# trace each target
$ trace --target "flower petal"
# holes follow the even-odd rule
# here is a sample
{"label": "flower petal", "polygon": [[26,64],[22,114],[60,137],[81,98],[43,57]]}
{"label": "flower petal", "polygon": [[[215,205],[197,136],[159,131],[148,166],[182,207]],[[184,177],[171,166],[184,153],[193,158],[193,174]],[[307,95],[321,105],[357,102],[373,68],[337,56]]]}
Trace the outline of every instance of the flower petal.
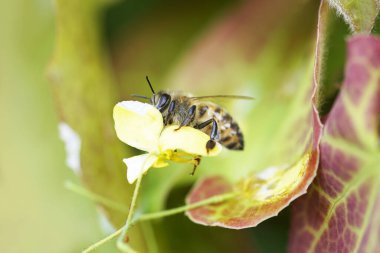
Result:
{"label": "flower petal", "polygon": [[161,113],[152,105],[135,101],[124,101],[119,103],[114,107],[113,114],[115,124],[115,128],[118,138],[125,143],[138,149],[150,152],[157,150],[159,136],[163,126],[163,121]]}
{"label": "flower petal", "polygon": [[174,125],[165,128],[162,132],[159,141],[159,146],[161,152],[168,150],[172,150],[179,149],[188,153],[193,154],[205,156],[215,156],[219,154],[223,147],[218,143],[216,143],[215,147],[207,152],[206,147],[206,143],[211,139],[208,135],[201,131],[190,127],[183,127],[177,131],[175,130],[179,127]]}
{"label": "flower petal", "polygon": [[142,154],[144,155],[140,155],[125,159],[123,159],[123,161],[127,166],[127,179],[130,184],[134,183],[134,181],[144,173],[157,161],[158,157],[154,155],[150,154]]}

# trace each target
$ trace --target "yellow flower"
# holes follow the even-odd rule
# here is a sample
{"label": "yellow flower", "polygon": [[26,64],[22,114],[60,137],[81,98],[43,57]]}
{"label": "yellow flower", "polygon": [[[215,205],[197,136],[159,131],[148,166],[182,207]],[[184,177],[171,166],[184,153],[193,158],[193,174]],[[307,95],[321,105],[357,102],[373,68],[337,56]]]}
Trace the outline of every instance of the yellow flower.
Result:
{"label": "yellow flower", "polygon": [[127,176],[128,182],[132,184],[138,177],[144,173],[151,167],[164,167],[168,165],[167,161],[172,161],[182,163],[196,163],[196,157],[203,156],[215,156],[221,151],[222,147],[218,142],[213,149],[207,152],[206,148],[206,144],[210,137],[201,131],[190,127],[183,127],[176,131],[179,126],[173,125],[164,127],[162,115],[155,107],[149,104],[135,101],[124,101],[119,103],[114,107],[113,114],[116,132],[119,139],[128,145],[147,152],[147,153],[122,160],[127,166]]}

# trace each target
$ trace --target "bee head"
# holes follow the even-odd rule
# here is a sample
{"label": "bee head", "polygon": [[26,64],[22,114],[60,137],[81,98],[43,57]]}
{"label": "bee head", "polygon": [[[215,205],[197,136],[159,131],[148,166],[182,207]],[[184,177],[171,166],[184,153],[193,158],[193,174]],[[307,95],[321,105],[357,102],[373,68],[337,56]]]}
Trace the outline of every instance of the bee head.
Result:
{"label": "bee head", "polygon": [[155,106],[156,108],[162,112],[168,107],[171,101],[171,96],[168,94],[163,92],[155,93],[155,92],[152,85],[151,84],[149,79],[147,75],[146,78],[146,79],[153,94],[153,95],[150,100],[151,104]]}

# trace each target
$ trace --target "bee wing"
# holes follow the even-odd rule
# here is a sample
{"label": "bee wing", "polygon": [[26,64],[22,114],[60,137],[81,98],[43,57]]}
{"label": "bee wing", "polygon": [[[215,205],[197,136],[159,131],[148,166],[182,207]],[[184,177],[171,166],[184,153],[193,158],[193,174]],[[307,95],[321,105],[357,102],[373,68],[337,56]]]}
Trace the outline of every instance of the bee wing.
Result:
{"label": "bee wing", "polygon": [[202,100],[219,99],[230,99],[247,100],[254,100],[255,98],[249,96],[233,95],[210,95],[208,96],[204,96],[190,97],[191,100]]}

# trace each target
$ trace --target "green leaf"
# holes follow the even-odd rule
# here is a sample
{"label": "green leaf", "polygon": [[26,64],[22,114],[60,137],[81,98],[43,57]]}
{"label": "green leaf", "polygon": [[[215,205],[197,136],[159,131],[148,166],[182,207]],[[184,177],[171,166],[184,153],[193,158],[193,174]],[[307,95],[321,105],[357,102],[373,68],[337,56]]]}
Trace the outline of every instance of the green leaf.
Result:
{"label": "green leaf", "polygon": [[320,5],[319,16],[317,40],[317,52],[316,56],[317,66],[315,71],[315,75],[317,79],[318,87],[316,97],[316,101],[318,108],[319,115],[325,115],[329,112],[336,97],[343,79],[343,70],[345,61],[346,47],[346,38],[350,33],[349,29],[342,19],[336,16],[335,11],[329,7],[327,1],[323,0]]}
{"label": "green leaf", "polygon": [[330,4],[334,7],[339,14],[343,16],[344,19],[354,33],[370,33],[374,25],[375,21],[380,9],[380,2],[376,0],[329,0]]}
{"label": "green leaf", "polygon": [[[115,202],[128,203],[131,194],[132,186],[128,184],[125,178],[126,169],[121,160],[126,156],[123,143],[118,140],[115,133],[112,116],[112,109],[117,100],[116,96],[117,92],[106,58],[104,54],[99,31],[99,12],[105,3],[101,1],[74,1],[58,0],[56,4],[57,12],[57,30],[56,45],[53,57],[48,73],[51,81],[58,113],[60,120],[81,142],[80,147],[76,152],[80,152],[80,169],[78,173],[86,187],[95,193]],[[112,209],[106,206],[102,206],[102,210],[114,226],[118,228],[124,224],[126,217],[124,213]],[[136,248],[144,248],[139,232],[139,227],[136,228],[133,242]]]}
{"label": "green leaf", "polygon": [[[237,197],[221,204],[202,207],[186,212],[192,221],[206,225],[219,226],[238,229],[255,226],[264,220],[277,214],[293,200],[305,192],[315,175],[319,156],[318,145],[321,132],[321,126],[311,95],[313,88],[313,55],[310,49],[299,55],[302,50],[287,51],[277,42],[287,43],[292,37],[288,37],[280,32],[274,44],[268,43],[262,52],[263,58],[256,59],[254,66],[258,66],[259,70],[255,72],[254,79],[260,80],[256,86],[260,95],[255,108],[247,116],[250,122],[248,132],[246,132],[247,148],[241,155],[223,160],[221,164],[208,164],[207,170],[223,176],[215,176],[207,177],[196,184],[187,199],[187,203],[192,203],[214,195],[232,191],[237,193]],[[287,58],[286,68],[282,65],[272,64],[286,52]],[[285,89],[290,82],[295,87],[291,96],[287,97]],[[288,24],[300,24],[296,19],[302,16],[293,15]],[[244,61],[245,65],[239,65],[239,69],[250,68],[250,64]],[[236,61],[233,57],[229,64],[233,66]],[[229,45],[227,41],[223,46],[227,51]],[[228,79],[230,72],[222,72]],[[252,79],[250,75],[239,78]],[[240,54],[245,51],[241,49]]]}
{"label": "green leaf", "polygon": [[[237,121],[243,132],[245,141],[245,150],[241,152],[226,151],[220,158],[202,160],[201,166],[197,172],[197,176],[220,174],[233,180],[237,180],[250,172],[264,169],[274,164],[279,165],[293,162],[301,156],[305,149],[297,144],[296,138],[292,138],[294,145],[290,144],[289,137],[293,135],[293,125],[299,116],[309,117],[308,108],[303,107],[305,101],[310,99],[312,62],[312,47],[314,36],[310,27],[315,26],[316,3],[311,3],[297,7],[285,14],[282,10],[289,4],[299,5],[299,0],[293,0],[292,3],[280,1],[273,3],[246,2],[215,24],[209,32],[202,39],[198,41],[168,78],[168,82],[173,89],[179,89],[192,92],[197,95],[230,94],[250,95],[256,98],[254,102],[240,101],[225,101],[221,104],[233,117]],[[289,158],[289,151],[293,147],[293,156]],[[240,29],[235,29],[237,23]]]}
{"label": "green leaf", "polygon": [[380,161],[379,140],[380,84],[380,37],[362,35],[353,37],[348,42],[348,53],[345,71],[345,79],[339,95],[327,119],[321,145],[321,162],[317,177],[312,186],[310,192],[293,206],[292,228],[290,238],[290,252],[363,252],[378,252],[379,246],[380,217],[378,210],[380,203],[380,172],[379,167]]}
{"label": "green leaf", "polygon": [[[244,2],[223,16],[198,39],[170,75],[166,83],[172,90],[183,90],[197,95],[230,94],[250,95],[255,97],[255,101],[235,101],[231,103],[221,102],[242,128],[246,145],[244,152],[225,151],[219,157],[203,159],[194,177],[188,176],[192,168],[183,166],[174,168],[151,170],[148,174],[142,190],[144,206],[145,210],[155,211],[162,206],[171,187],[176,184],[189,184],[199,177],[211,175],[221,175],[233,181],[269,167],[295,163],[304,153],[309,143],[305,135],[311,135],[310,107],[305,107],[305,101],[310,101],[312,85],[313,55],[312,46],[314,42],[314,35],[311,27],[315,27],[317,3],[300,4],[300,0],[293,0],[291,4],[297,6],[288,13],[283,13],[283,8],[289,4],[282,1],[276,1],[276,8],[272,8],[274,3]],[[242,20],[245,22],[237,29],[233,28]]]}

